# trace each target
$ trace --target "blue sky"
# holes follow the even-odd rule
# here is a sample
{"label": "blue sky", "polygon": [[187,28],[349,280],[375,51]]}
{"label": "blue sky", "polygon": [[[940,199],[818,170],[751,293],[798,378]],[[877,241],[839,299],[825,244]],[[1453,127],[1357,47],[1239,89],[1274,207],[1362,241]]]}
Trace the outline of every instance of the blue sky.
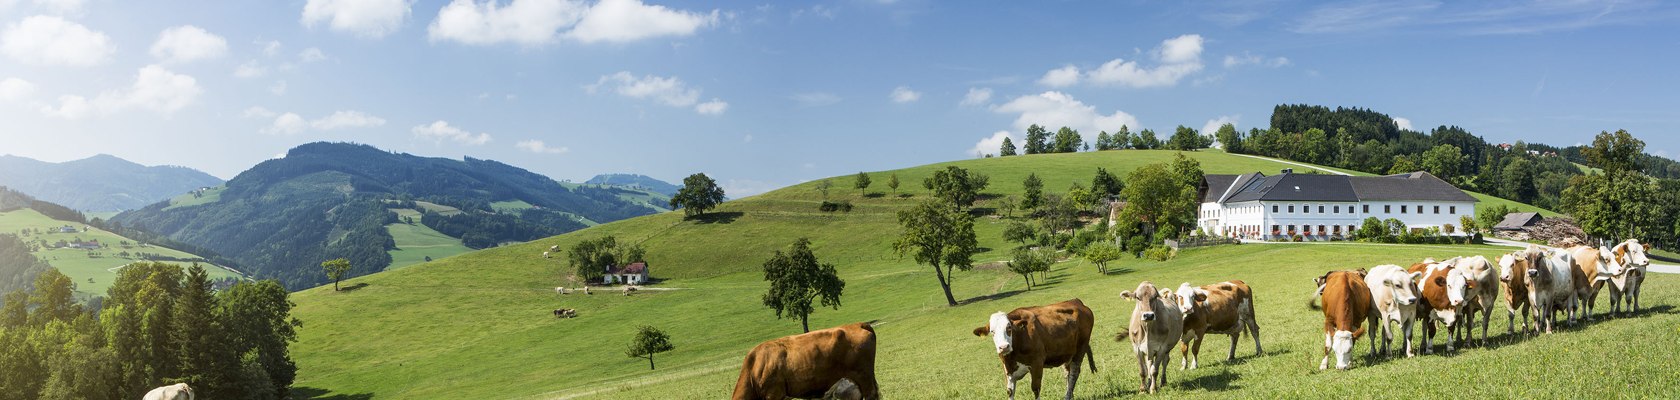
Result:
{"label": "blue sky", "polygon": [[146,164],[186,165],[226,178],[294,146],[313,141],[352,141],[419,155],[495,159],[561,179],[581,180],[608,171],[640,173],[675,182],[692,172],[706,171],[736,197],[816,178],[972,157],[1007,135],[1019,140],[1026,123],[1075,126],[1089,138],[1123,124],[1165,132],[1180,124],[1198,128],[1229,120],[1242,128],[1267,126],[1274,104],[1297,103],[1367,107],[1404,119],[1418,131],[1453,123],[1495,142],[1520,140],[1565,145],[1587,142],[1600,130],[1629,129],[1659,155],[1679,155],[1680,83],[1673,73],[1680,58],[1680,5],[1656,1],[1310,2],[1272,1],[1138,2],[981,2],[879,1],[759,2],[510,0],[476,1],[335,0],[138,2],[103,0],[0,0],[0,152],[59,162],[105,152]]}

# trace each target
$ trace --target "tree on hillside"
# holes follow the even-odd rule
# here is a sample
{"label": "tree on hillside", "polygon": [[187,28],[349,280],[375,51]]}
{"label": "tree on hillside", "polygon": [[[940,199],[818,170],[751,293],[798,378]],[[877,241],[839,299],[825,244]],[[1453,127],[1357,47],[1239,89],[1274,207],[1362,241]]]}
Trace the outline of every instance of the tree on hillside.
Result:
{"label": "tree on hillside", "polygon": [[1386,172],[1389,174],[1404,174],[1419,171],[1420,169],[1412,160],[1410,157],[1396,155],[1393,159],[1392,167]]}
{"label": "tree on hillside", "polygon": [[1104,131],[1100,131],[1096,139],[1096,147],[1098,151],[1114,150],[1114,147],[1112,142],[1112,138],[1105,129]]}
{"label": "tree on hillside", "polygon": [[860,190],[860,194],[865,192],[870,185],[872,184],[870,176],[864,172],[859,172],[854,178],[853,188]]}
{"label": "tree on hillside", "polygon": [[1229,153],[1237,154],[1245,152],[1241,133],[1237,131],[1233,124],[1228,123],[1220,126],[1214,135],[1223,150]]}
{"label": "tree on hillside", "polygon": [[1078,152],[1084,144],[1082,137],[1078,131],[1068,127],[1064,126],[1059,129],[1055,135],[1053,148],[1052,152],[1059,153],[1067,153]]}
{"label": "tree on hillside", "polygon": [[1147,150],[1152,149],[1157,149],[1161,147],[1161,143],[1154,131],[1148,129],[1144,129],[1132,140],[1132,148],[1137,149],[1143,149]]}
{"label": "tree on hillside", "polygon": [[1049,138],[1049,133],[1042,127],[1036,124],[1031,124],[1026,131],[1026,143],[1024,147],[1024,153],[1028,155],[1046,153],[1049,149],[1046,142]]}
{"label": "tree on hillside", "polygon": [[772,309],[778,318],[798,316],[805,332],[809,332],[808,316],[814,310],[813,301],[820,301],[821,306],[838,309],[845,282],[838,277],[835,265],[827,263],[819,263],[810,248],[810,239],[800,237],[785,254],[779,250],[763,264],[766,281],[770,282],[769,290],[762,298],[764,305]]}
{"label": "tree on hillside", "polygon": [[1007,264],[1009,270],[1022,276],[1027,286],[1027,290],[1031,290],[1034,285],[1034,274],[1048,271],[1050,266],[1055,262],[1054,256],[1049,249],[1032,249],[1023,247],[1012,250],[1012,258]]}
{"label": "tree on hillside", "polygon": [[897,195],[896,191],[900,185],[900,181],[895,172],[889,176],[887,185],[892,191],[895,197]]}
{"label": "tree on hillside", "polygon": [[725,192],[714,180],[702,173],[695,173],[683,179],[683,185],[669,201],[670,207],[683,209],[686,217],[703,215],[705,211],[716,207],[724,201]]}
{"label": "tree on hillside", "polygon": [[633,358],[646,358],[649,362],[650,370],[656,369],[654,359],[655,354],[674,350],[674,346],[670,341],[670,337],[662,331],[651,326],[644,325],[640,327],[638,332],[631,342],[626,350],[626,355]]}
{"label": "tree on hillside", "polygon": [[1195,225],[1199,203],[1196,198],[1197,184],[1203,177],[1198,162],[1179,154],[1172,163],[1156,163],[1143,166],[1128,175],[1121,197],[1127,204],[1117,218],[1121,222],[1118,226],[1121,238],[1129,238],[1141,234],[1153,244],[1164,238],[1175,238]]}
{"label": "tree on hillside", "polygon": [[1423,153],[1421,166],[1426,171],[1443,180],[1450,180],[1458,175],[1467,159],[1458,147],[1450,144],[1441,144]]}
{"label": "tree on hillside", "polygon": [[1640,170],[1639,159],[1643,154],[1645,143],[1633,136],[1625,130],[1619,130],[1614,133],[1603,131],[1596,135],[1591,146],[1586,147],[1581,150],[1582,155],[1594,166],[1602,169],[1606,172],[1629,170]]}
{"label": "tree on hillside", "polygon": [[1020,207],[1030,215],[1032,211],[1037,209],[1041,205],[1043,198],[1043,185],[1042,180],[1036,176],[1036,173],[1031,173],[1023,180],[1023,196]]}
{"label": "tree on hillside", "polygon": [[326,261],[321,264],[329,280],[333,280],[335,292],[339,290],[339,281],[348,274],[352,268],[350,262],[344,258],[335,259]]}
{"label": "tree on hillside", "polygon": [[1103,168],[1099,167],[1092,181],[1090,190],[1093,194],[1105,199],[1110,196],[1118,195],[1125,186],[1120,179]]}
{"label": "tree on hillside", "polygon": [[924,180],[923,186],[933,192],[934,196],[948,201],[955,207],[971,207],[976,200],[980,192],[986,188],[989,180],[987,176],[955,166],[949,166],[945,169],[937,171],[931,176]]}
{"label": "tree on hillside", "polygon": [[1536,178],[1535,169],[1532,162],[1526,159],[1518,158],[1508,163],[1500,173],[1500,178],[1497,183],[1500,196],[1523,203],[1534,204],[1539,194],[1536,185]]}
{"label": "tree on hillside", "polygon": [[999,200],[996,209],[1005,218],[1012,218],[1014,213],[1018,208],[1020,202],[1017,197],[1011,195]]}
{"label": "tree on hillside", "polygon": [[1016,242],[1020,244],[1018,247],[1026,247],[1029,241],[1036,241],[1038,234],[1037,229],[1032,225],[1024,221],[1017,220],[1009,223],[1005,228],[1003,232],[1003,238],[1008,241]]}
{"label": "tree on hillside", "polygon": [[1107,274],[1106,263],[1119,259],[1122,253],[1118,246],[1107,240],[1103,240],[1087,246],[1083,254],[1085,259],[1098,267],[1100,273]]}
{"label": "tree on hillside", "polygon": [[1111,136],[1111,149],[1116,150],[1131,148],[1133,148],[1133,134],[1129,131],[1129,127],[1124,125]]}
{"label": "tree on hillside", "polygon": [[832,182],[828,179],[824,179],[818,182],[817,182],[815,187],[821,194],[823,199],[826,201],[829,189],[832,187]]}
{"label": "tree on hillside", "polygon": [[1198,133],[1196,129],[1180,125],[1176,127],[1174,133],[1165,144],[1164,148],[1170,150],[1189,150],[1191,151],[1206,147],[1202,142],[1202,136]]}
{"label": "tree on hillside", "polygon": [[568,261],[575,275],[580,279],[591,281],[598,279],[604,275],[606,268],[638,262],[645,262],[645,249],[639,245],[628,244],[624,245],[619,244],[614,236],[605,236],[599,238],[580,241],[572,245],[568,252]]}
{"label": "tree on hillside", "polygon": [[1005,137],[1002,142],[1000,149],[1000,157],[1005,156],[1013,156],[1017,155],[1017,150],[1015,145],[1014,145],[1009,137]]}
{"label": "tree on hillside", "polygon": [[910,254],[917,263],[932,266],[949,305],[956,307],[957,303],[951,292],[950,281],[954,269],[965,271],[972,269],[972,258],[979,250],[974,228],[973,217],[948,200],[941,198],[934,198],[922,202],[911,209],[903,210],[898,213],[898,219],[904,231],[894,243],[894,249],[901,256]]}

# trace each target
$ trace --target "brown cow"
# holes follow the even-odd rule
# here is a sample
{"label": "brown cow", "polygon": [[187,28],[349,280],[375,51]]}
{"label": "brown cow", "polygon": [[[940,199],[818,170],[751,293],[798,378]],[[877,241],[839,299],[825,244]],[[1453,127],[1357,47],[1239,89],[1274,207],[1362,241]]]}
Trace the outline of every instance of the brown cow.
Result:
{"label": "brown cow", "polygon": [[1186,282],[1181,284],[1176,293],[1179,308],[1185,318],[1181,350],[1181,369],[1193,369],[1198,367],[1199,352],[1204,335],[1210,333],[1231,335],[1231,345],[1227,360],[1235,360],[1235,348],[1244,330],[1250,331],[1256,347],[1256,354],[1264,354],[1257,335],[1259,330],[1255,316],[1252,292],[1248,285],[1239,279],[1225,282],[1195,287]]}
{"label": "brown cow", "polygon": [[1465,278],[1463,271],[1454,268],[1460,259],[1455,257],[1444,262],[1427,262],[1414,264],[1407,270],[1411,273],[1423,273],[1419,287],[1421,303],[1416,312],[1423,325],[1422,340],[1423,354],[1433,354],[1433,339],[1437,331],[1435,324],[1439,322],[1449,330],[1449,336],[1446,345],[1447,351],[1453,351],[1456,346],[1450,334],[1458,327],[1458,309],[1464,305],[1466,296],[1475,283]]}
{"label": "brown cow", "polygon": [[1595,307],[1596,299],[1598,293],[1608,280],[1623,273],[1622,268],[1608,247],[1577,246],[1567,249],[1573,257],[1574,267],[1577,271],[1572,272],[1578,298],[1578,304],[1583,304],[1582,320],[1590,320]]}
{"label": "brown cow", "polygon": [[865,399],[879,399],[879,394],[874,370],[877,347],[875,332],[869,323],[863,322],[765,341],[753,348],[745,358],[732,398],[738,400],[757,399],[816,398],[822,396],[844,378],[855,383]]}
{"label": "brown cow", "polygon": [[[1314,281],[1323,283],[1319,292],[1323,303],[1325,342],[1325,355],[1321,362],[1320,370],[1327,369],[1331,354],[1335,354],[1338,369],[1345,370],[1351,366],[1351,352],[1356,340],[1366,332],[1368,326],[1374,328],[1377,322],[1376,315],[1373,311],[1371,294],[1365,282],[1363,271],[1332,271]],[[1376,352],[1375,341],[1372,341],[1372,355]]]}
{"label": "brown cow", "polygon": [[[1482,324],[1482,334],[1480,345],[1485,347],[1494,304],[1499,291],[1498,274],[1486,257],[1477,255],[1460,259],[1454,267],[1462,272],[1467,282],[1467,295],[1460,309],[1460,316],[1464,319],[1460,325],[1464,342],[1472,342],[1473,330],[1478,314]],[[1454,339],[1458,339],[1459,331],[1454,331]]]}
{"label": "brown cow", "polygon": [[1125,336],[1129,339],[1140,366],[1141,392],[1156,393],[1165,382],[1171,351],[1181,340],[1183,332],[1183,314],[1177,306],[1177,296],[1169,291],[1160,291],[1149,280],[1140,283],[1135,291],[1123,291],[1119,296],[1136,301]]}
{"label": "brown cow", "polygon": [[1078,298],[1050,305],[1018,308],[1007,313],[999,311],[991,315],[987,324],[974,329],[973,334],[977,336],[990,335],[1006,375],[1006,390],[1009,398],[1014,399],[1016,382],[1030,373],[1032,378],[1031,386],[1035,398],[1039,398],[1043,368],[1065,366],[1067,371],[1067,383],[1066,398],[1071,399],[1079,374],[1079,368],[1082,358],[1087,361],[1092,372],[1097,372],[1090,344],[1090,339],[1094,324],[1094,315]]}
{"label": "brown cow", "polygon": [[1521,250],[1501,256],[1499,260],[1500,271],[1499,278],[1505,285],[1504,297],[1507,305],[1508,313],[1508,333],[1515,334],[1515,317],[1520,314],[1524,319],[1524,334],[1529,334],[1537,332],[1537,326],[1530,322],[1530,307],[1527,289],[1528,270],[1533,269],[1534,265],[1542,261],[1543,253],[1527,250]]}
{"label": "brown cow", "polygon": [[1646,247],[1635,239],[1630,239],[1615,246],[1611,249],[1615,262],[1624,268],[1622,274],[1611,278],[1611,298],[1612,313],[1619,314],[1622,306],[1622,300],[1625,296],[1629,312],[1637,312],[1640,287],[1650,263],[1646,251]]}

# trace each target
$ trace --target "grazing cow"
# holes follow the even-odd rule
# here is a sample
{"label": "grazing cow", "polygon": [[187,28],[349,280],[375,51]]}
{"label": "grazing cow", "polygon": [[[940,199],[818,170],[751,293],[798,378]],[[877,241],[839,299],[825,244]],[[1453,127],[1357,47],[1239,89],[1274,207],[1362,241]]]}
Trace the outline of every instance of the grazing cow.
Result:
{"label": "grazing cow", "polygon": [[[1356,340],[1366,332],[1368,326],[1374,329],[1376,322],[1376,316],[1372,311],[1372,295],[1365,282],[1365,274],[1361,271],[1333,271],[1318,279],[1323,281],[1320,291],[1325,319],[1324,326],[1325,340],[1324,357],[1321,362],[1320,370],[1328,368],[1330,357],[1334,352],[1337,369],[1345,370],[1351,367],[1351,352]],[[1371,352],[1375,353],[1375,345],[1373,341]]]}
{"label": "grazing cow", "polygon": [[556,309],[552,312],[556,318],[573,318],[577,316],[577,313],[575,309],[561,308],[563,309]]}
{"label": "grazing cow", "polygon": [[553,245],[549,248],[549,252],[559,252],[560,250],[560,246],[558,245]]}
{"label": "grazing cow", "polygon": [[1553,333],[1556,323],[1555,313],[1565,312],[1570,325],[1574,325],[1578,291],[1576,287],[1574,274],[1581,273],[1579,269],[1574,268],[1571,254],[1567,251],[1557,250],[1547,252],[1532,245],[1528,251],[1535,252],[1542,252],[1543,256],[1537,258],[1540,262],[1533,263],[1528,271],[1526,281],[1530,303],[1533,307],[1538,329],[1547,333]]}
{"label": "grazing cow", "polygon": [[1119,296],[1136,302],[1130,318],[1126,336],[1130,341],[1139,362],[1141,383],[1140,391],[1146,393],[1156,393],[1165,382],[1168,364],[1172,348],[1181,341],[1184,325],[1182,312],[1177,306],[1176,294],[1168,291],[1160,291],[1149,281],[1144,281],[1133,291],[1123,291]]}
{"label": "grazing cow", "polygon": [[1381,332],[1382,349],[1380,354],[1386,355],[1390,354],[1390,346],[1394,338],[1393,324],[1398,324],[1403,337],[1405,357],[1414,357],[1412,337],[1413,323],[1417,316],[1418,289],[1416,281],[1423,273],[1410,273],[1396,265],[1380,265],[1371,269],[1364,279],[1372,297],[1373,312],[1378,316]]}
{"label": "grazing cow", "polygon": [[569,294],[569,292],[563,287],[556,287],[555,289],[556,293],[562,295]]}
{"label": "grazing cow", "polygon": [[1264,354],[1258,338],[1259,330],[1255,316],[1252,292],[1247,284],[1239,280],[1235,280],[1198,287],[1191,286],[1188,282],[1182,283],[1176,292],[1177,302],[1184,319],[1184,325],[1181,350],[1181,369],[1193,369],[1198,367],[1199,352],[1204,335],[1210,333],[1231,335],[1231,345],[1227,360],[1235,360],[1235,347],[1244,330],[1248,330],[1253,338],[1256,348],[1256,354]]}
{"label": "grazing cow", "polygon": [[156,388],[146,393],[142,400],[194,400],[194,395],[192,390],[185,382]]}
{"label": "grazing cow", "polygon": [[1016,383],[1030,373],[1032,379],[1031,386],[1035,399],[1040,396],[1042,369],[1065,366],[1067,373],[1067,386],[1065,398],[1071,399],[1080,373],[1079,368],[1082,361],[1088,361],[1090,370],[1095,374],[1096,368],[1090,342],[1095,319],[1091,311],[1078,298],[1044,306],[1018,308],[1007,313],[999,311],[990,316],[988,324],[974,329],[973,334],[977,336],[990,335],[1006,376],[1006,391],[1010,399],[1014,398]]}
{"label": "grazing cow", "polygon": [[1622,267],[1622,274],[1611,278],[1611,292],[1610,297],[1612,313],[1620,313],[1623,297],[1627,299],[1629,312],[1637,312],[1639,291],[1650,262],[1647,256],[1645,246],[1634,239],[1629,239],[1611,248],[1612,256],[1615,262]]}
{"label": "grazing cow", "polygon": [[1572,272],[1572,277],[1576,278],[1575,285],[1577,290],[1578,304],[1583,305],[1582,320],[1589,320],[1594,310],[1598,292],[1610,278],[1622,274],[1622,267],[1616,262],[1611,250],[1607,247],[1576,246],[1567,249],[1573,258],[1574,268],[1580,271]]}
{"label": "grazing cow", "polygon": [[542,258],[546,259],[550,258],[551,254],[550,252],[546,251],[542,253]]}
{"label": "grazing cow", "polygon": [[851,381],[862,399],[879,399],[879,394],[875,374],[875,363],[877,347],[875,332],[869,323],[854,323],[847,325],[779,338],[764,342],[753,348],[744,359],[732,399],[741,400],[757,399],[816,398],[822,396],[836,388],[842,380]]}
{"label": "grazing cow", "polygon": [[583,286],[582,289],[585,295],[590,295],[593,294],[589,291],[589,287],[587,286]]}
{"label": "grazing cow", "polygon": [[[1473,329],[1479,312],[1482,324],[1482,334],[1480,345],[1485,347],[1493,308],[1499,291],[1498,276],[1487,258],[1479,255],[1459,259],[1454,269],[1461,271],[1467,282],[1468,289],[1464,303],[1460,306],[1460,316],[1464,319],[1461,324],[1464,341],[1468,344],[1473,336]],[[1459,331],[1455,330],[1453,336],[1456,341]]]}
{"label": "grazing cow", "polygon": [[823,400],[859,400],[863,399],[861,390],[857,385],[847,378],[842,378],[832,386],[822,397]]}
{"label": "grazing cow", "polygon": [[1423,274],[1419,290],[1421,303],[1417,310],[1417,314],[1423,324],[1422,341],[1423,353],[1430,355],[1433,351],[1433,339],[1437,331],[1435,323],[1439,322],[1450,331],[1446,346],[1446,351],[1453,351],[1455,347],[1450,334],[1458,322],[1458,309],[1464,302],[1471,285],[1460,270],[1453,268],[1460,259],[1455,257],[1444,262],[1428,262],[1415,264],[1408,268],[1408,272]]}

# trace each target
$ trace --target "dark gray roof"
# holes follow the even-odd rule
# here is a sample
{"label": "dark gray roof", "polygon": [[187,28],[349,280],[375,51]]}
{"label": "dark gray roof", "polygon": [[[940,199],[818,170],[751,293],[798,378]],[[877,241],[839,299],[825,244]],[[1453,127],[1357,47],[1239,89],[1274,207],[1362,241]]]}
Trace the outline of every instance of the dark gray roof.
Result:
{"label": "dark gray roof", "polygon": [[1418,172],[1377,177],[1350,177],[1351,184],[1359,199],[1367,201],[1406,200],[1447,201],[1477,202],[1476,199],[1450,184],[1426,172]]}
{"label": "dark gray roof", "polygon": [[1492,228],[1496,230],[1520,230],[1525,227],[1532,225],[1538,222],[1542,219],[1537,212],[1522,212],[1518,213],[1510,213],[1506,215],[1504,219]]}
{"label": "dark gray roof", "polygon": [[1202,197],[1204,202],[1283,201],[1315,201],[1340,202],[1402,200],[1449,201],[1476,202],[1475,198],[1445,182],[1425,172],[1373,177],[1285,173],[1273,176],[1256,173],[1241,175],[1204,175],[1204,184],[1209,187]]}

